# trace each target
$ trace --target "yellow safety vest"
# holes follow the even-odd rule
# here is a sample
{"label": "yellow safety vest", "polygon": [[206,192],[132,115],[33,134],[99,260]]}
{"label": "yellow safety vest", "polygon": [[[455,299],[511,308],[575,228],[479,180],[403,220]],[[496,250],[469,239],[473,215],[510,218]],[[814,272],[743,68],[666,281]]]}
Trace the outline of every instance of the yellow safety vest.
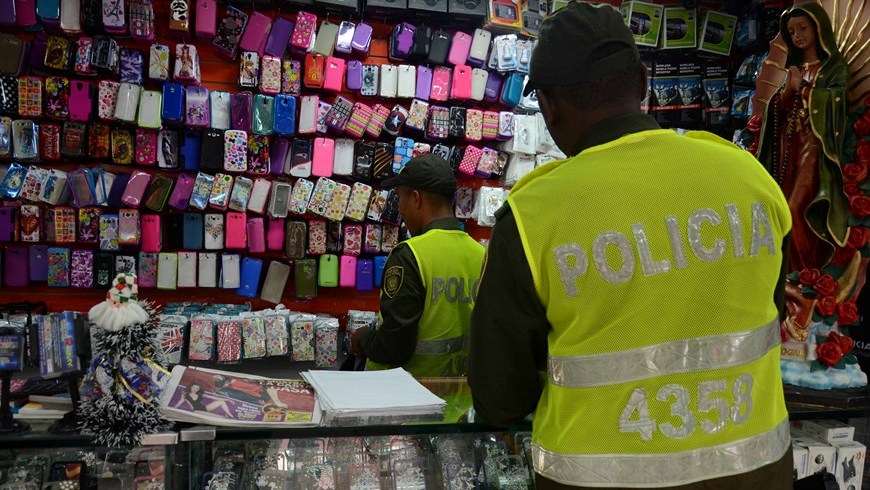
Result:
{"label": "yellow safety vest", "polygon": [[[484,248],[462,230],[432,229],[421,235],[403,242],[413,250],[420,271],[421,279],[426,291],[424,310],[418,324],[418,339],[414,355],[402,367],[415,377],[450,377],[465,376],[471,315],[473,309],[484,255]],[[383,369],[389,366],[369,361],[366,365],[367,369]]]}
{"label": "yellow safety vest", "polygon": [[773,298],[782,260],[782,240],[791,227],[790,211],[778,186],[757,161],[725,140],[701,131],[680,136],[669,130],[652,130],[631,134],[584,151],[570,159],[541,166],[516,184],[508,199],[518,227],[538,295],[550,320],[548,377],[533,420],[533,457],[535,470],[552,481],[582,486],[658,487],[679,485],[750,471],[778,460],[791,447],[781,383],[778,314]]}

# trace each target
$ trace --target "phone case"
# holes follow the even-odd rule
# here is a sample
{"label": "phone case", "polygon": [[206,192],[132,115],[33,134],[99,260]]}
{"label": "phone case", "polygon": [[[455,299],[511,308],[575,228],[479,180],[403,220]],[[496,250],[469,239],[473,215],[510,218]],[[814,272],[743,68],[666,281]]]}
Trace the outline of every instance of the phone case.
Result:
{"label": "phone case", "polygon": [[178,252],[177,257],[177,288],[193,287],[197,286],[197,252]]}
{"label": "phone case", "polygon": [[314,190],[314,184],[305,178],[300,178],[294,183],[288,206],[288,211],[294,214],[301,215],[306,212]]}
{"label": "phone case", "polygon": [[68,78],[57,76],[50,76],[45,78],[45,108],[44,115],[49,118],[62,120],[67,118],[69,114],[70,82]]}
{"label": "phone case", "polygon": [[290,95],[280,94],[275,97],[274,108],[274,118],[273,129],[276,134],[284,136],[289,136],[295,133],[295,129],[296,98]]}
{"label": "phone case", "polygon": [[24,117],[39,118],[42,114],[42,105],[43,83],[41,78],[32,76],[25,76],[18,79],[18,111],[20,116]]}
{"label": "phone case", "polygon": [[33,121],[23,119],[12,122],[12,137],[11,141],[12,145],[14,158],[21,160],[28,160],[37,159],[39,152],[38,137],[39,133],[37,126]]}
{"label": "phone case", "polygon": [[145,194],[143,203],[145,207],[154,211],[159,212],[163,210],[171,192],[174,184],[174,179],[163,174],[156,174],[153,178]]}
{"label": "phone case", "polygon": [[317,128],[317,119],[319,103],[319,97],[315,95],[310,96],[303,96],[300,103],[299,122],[298,132],[301,134],[310,134],[315,132]]}
{"label": "phone case", "polygon": [[88,82],[77,80],[71,83],[70,89],[71,91],[69,99],[69,118],[74,121],[86,122],[90,120],[93,107],[93,100],[92,96],[93,90],[92,85]]}
{"label": "phone case", "polygon": [[362,249],[363,235],[363,227],[359,224],[350,224],[345,227],[343,243],[343,253],[346,255],[355,257],[360,255]]}
{"label": "phone case", "polygon": [[355,287],[357,284],[357,266],[358,262],[356,257],[347,255],[343,255],[340,259],[340,276],[339,285],[342,287]]}
{"label": "phone case", "polygon": [[425,131],[429,113],[429,103],[417,99],[413,100],[409,110],[406,126],[416,131],[421,133]]}
{"label": "phone case", "polygon": [[185,213],[183,221],[183,248],[190,250],[201,250],[203,246],[204,227],[203,222],[203,215],[196,213]]}
{"label": "phone case", "polygon": [[375,148],[374,144],[358,141],[355,143],[354,158],[354,165],[352,173],[352,177],[354,180],[366,182],[370,181],[372,177],[372,172],[374,160],[374,156]]}
{"label": "phone case", "polygon": [[272,182],[271,197],[269,205],[269,215],[273,217],[278,217],[283,218],[287,216],[290,194],[292,190],[292,186],[288,183],[284,182]]}
{"label": "phone case", "polygon": [[391,31],[388,54],[389,59],[393,61],[405,60],[410,56],[413,45],[416,29],[414,26],[406,22],[402,22],[395,25]]}
{"label": "phone case", "polygon": [[269,137],[257,134],[251,134],[248,139],[248,156],[247,173],[255,175],[261,175],[268,174],[270,170],[270,152]]}
{"label": "phone case", "polygon": [[120,59],[120,46],[114,38],[102,35],[95,35],[91,59],[91,65],[101,72],[114,74],[118,71]]}
{"label": "phone case", "polygon": [[430,96],[432,80],[432,69],[426,66],[418,66],[416,70],[415,92],[413,96],[418,99],[425,101],[428,101]]}
{"label": "phone case", "polygon": [[137,134],[137,156],[139,149],[139,143],[138,136],[141,134],[156,135],[156,141],[148,140],[148,145],[154,144],[153,151],[155,155],[157,164],[160,168],[170,170],[179,170],[179,152],[178,133],[173,130],[167,130],[163,129],[156,133],[152,131],[145,132],[140,130]]}
{"label": "phone case", "polygon": [[325,177],[320,177],[314,187],[308,206],[309,211],[319,216],[325,216],[328,207],[334,191],[337,185],[335,181]]}
{"label": "phone case", "polygon": [[390,112],[387,118],[383,128],[386,133],[392,136],[397,136],[400,132],[406,121],[409,114],[407,109],[400,105],[395,105]]}
{"label": "phone case", "polygon": [[353,105],[353,107],[350,116],[345,127],[345,130],[348,134],[357,138],[361,138],[365,132],[368,125],[372,117],[372,110],[368,105],[358,102]]}
{"label": "phone case", "polygon": [[59,36],[48,36],[46,46],[46,50],[43,62],[45,67],[57,70],[66,70],[73,56],[72,49],[72,44],[66,38]]}
{"label": "phone case", "polygon": [[326,253],[327,231],[327,225],[325,220],[319,219],[313,219],[308,221],[308,246],[307,253],[313,255],[320,255]]}
{"label": "phone case", "polygon": [[499,112],[491,111],[484,111],[482,118],[482,127],[481,136],[483,140],[494,140],[497,138],[499,129]]}
{"label": "phone case", "polygon": [[376,138],[380,137],[387,119],[390,115],[390,110],[384,106],[376,103],[372,108],[372,114],[369,123],[366,127],[366,134],[372,138]]}
{"label": "phone case", "polygon": [[231,94],[231,129],[240,130],[248,132],[252,131],[253,107],[253,96],[251,92],[244,91]]}
{"label": "phone case", "polygon": [[157,288],[162,289],[173,290],[177,288],[178,268],[178,257],[177,253],[159,253],[157,263]]}
{"label": "phone case", "polygon": [[94,159],[107,159],[111,157],[111,131],[108,125],[100,123],[92,123],[89,127],[87,133],[87,155]]}
{"label": "phone case", "polygon": [[356,221],[364,221],[366,214],[373,190],[371,186],[358,182],[353,184],[349,198],[345,216],[349,219]]}
{"label": "phone case", "polygon": [[245,257],[242,261],[240,273],[240,283],[237,290],[237,294],[244,297],[253,298],[257,296],[258,287],[263,266],[263,260],[249,257]]}
{"label": "phone case", "polygon": [[245,213],[233,212],[228,212],[225,218],[225,248],[230,249],[242,249],[247,247],[247,219]]}
{"label": "phone case", "polygon": [[397,96],[398,84],[398,74],[397,67],[394,65],[385,64],[380,66],[380,90],[379,94],[381,97],[394,98]]}
{"label": "phone case", "polygon": [[274,112],[275,98],[269,95],[257,94],[254,100],[253,124],[252,126],[253,132],[262,135],[269,135],[273,133],[274,121]]}
{"label": "phone case", "polygon": [[209,206],[215,209],[224,210],[228,207],[231,190],[233,184],[233,180],[232,176],[225,174],[219,173],[215,175],[213,185],[209,199]]}
{"label": "phone case", "polygon": [[282,175],[289,162],[291,145],[290,140],[286,138],[279,137],[273,139],[270,144],[269,161],[269,173],[273,175]]}
{"label": "phone case", "polygon": [[209,39],[215,37],[217,26],[217,4],[216,0],[196,0],[195,27],[195,32],[198,37]]}
{"label": "phone case", "polygon": [[448,51],[450,47],[451,39],[449,35],[444,31],[439,29],[433,33],[429,47],[428,62],[434,65],[444,65],[447,61],[448,55]]}
{"label": "phone case", "polygon": [[261,92],[268,94],[278,94],[281,89],[281,81],[282,71],[280,58],[269,56],[263,56],[261,60],[260,83],[259,87]]}
{"label": "phone case", "polygon": [[466,111],[465,132],[465,140],[473,142],[482,140],[483,111],[476,109],[469,109]]}
{"label": "phone case", "polygon": [[364,240],[363,247],[363,252],[368,253],[378,253],[380,250],[382,238],[383,228],[382,224],[368,223],[365,226]]}
{"label": "phone case", "polygon": [[414,34],[413,44],[409,58],[411,60],[418,64],[425,61],[429,52],[429,46],[431,42],[432,31],[428,26],[422,25],[418,25]]}
{"label": "phone case", "polygon": [[176,45],[175,54],[175,62],[173,76],[174,80],[187,84],[199,84],[201,77],[200,61],[197,48],[192,44],[180,43]]}
{"label": "phone case", "polygon": [[271,182],[263,178],[257,178],[254,181],[247,207],[248,212],[263,213],[268,200],[271,187]]}
{"label": "phone case", "polygon": [[434,140],[441,140],[446,139],[449,135],[451,125],[450,122],[450,111],[448,108],[440,106],[432,106],[429,111],[429,119],[426,133],[428,138]]}
{"label": "phone case", "polygon": [[302,300],[315,299],[317,295],[317,267],[315,259],[307,258],[300,258],[295,261],[294,281],[295,297],[298,300]]}
{"label": "phone case", "polygon": [[263,54],[268,36],[272,27],[272,22],[269,17],[261,13],[254,11],[248,20],[243,33],[240,39],[239,48],[243,50],[256,52],[261,57]]}
{"label": "phone case", "polygon": [[128,165],[133,163],[134,155],[134,143],[133,136],[130,131],[123,129],[113,129],[111,132],[111,150],[113,163],[121,165]]}
{"label": "phone case", "polygon": [[113,34],[125,34],[127,29],[126,26],[126,12],[124,0],[103,0],[102,17],[103,26],[106,31]]}
{"label": "phone case", "polygon": [[304,53],[310,50],[313,46],[315,38],[315,30],[317,23],[317,17],[313,14],[303,11],[298,11],[296,19],[296,23],[290,39],[290,47],[293,52],[297,54]]}
{"label": "phone case", "polygon": [[522,90],[524,83],[524,75],[517,72],[510,72],[504,82],[499,99],[499,102],[507,106],[512,107],[516,106],[519,102],[522,96]]}
{"label": "phone case", "polygon": [[[87,143],[86,126],[84,123],[75,121],[66,121],[63,126],[61,144],[61,155],[68,157],[76,158],[85,156],[86,145]],[[132,141],[130,141],[130,147],[132,150]]]}
{"label": "phone case", "polygon": [[412,65],[399,65],[397,69],[398,73],[397,90],[397,96],[400,98],[413,98],[416,94],[416,67]]}
{"label": "phone case", "polygon": [[[116,240],[119,245],[128,245],[137,246],[141,243],[142,233],[142,227],[139,210],[134,209],[123,209],[119,211],[117,219],[117,236]],[[153,233],[153,229],[150,231]]]}
{"label": "phone case", "polygon": [[240,212],[245,212],[249,203],[253,186],[253,181],[247,177],[241,176],[236,176],[232,189],[228,209]]}
{"label": "phone case", "polygon": [[303,83],[306,88],[315,89],[323,87],[324,80],[325,66],[326,59],[322,54],[316,53],[308,53],[305,58],[304,73]]}
{"label": "phone case", "polygon": [[222,21],[218,24],[213,42],[214,49],[218,55],[231,60],[235,59],[238,52],[240,42],[247,25],[248,19],[248,15],[233,6],[229,6],[226,11]]}
{"label": "phone case", "polygon": [[302,71],[301,62],[297,60],[282,60],[282,86],[281,91],[287,94],[297,96],[301,94]]}
{"label": "phone case", "polygon": [[333,192],[323,216],[330,220],[338,222],[344,218],[348,203],[351,191],[351,187],[349,185],[342,183],[336,183]]}
{"label": "phone case", "polygon": [[[59,160],[61,156],[61,125],[50,123],[42,123],[38,129],[39,155],[42,160]],[[12,157],[10,145],[13,141],[12,134],[12,123],[8,118],[4,118],[0,125],[4,126],[0,137],[0,144],[2,157],[7,158]]]}
{"label": "phone case", "polygon": [[471,97],[472,87],[472,69],[466,65],[455,65],[453,72],[453,77],[451,87],[451,98],[458,100],[466,100]]}
{"label": "phone case", "polygon": [[467,58],[469,62],[477,66],[481,65],[486,61],[491,41],[492,36],[490,32],[479,28],[475,30]]}
{"label": "phone case", "polygon": [[375,180],[381,180],[390,176],[393,175],[392,168],[394,157],[394,148],[392,144],[384,143],[377,143],[375,147],[374,157],[372,171],[372,178]]}
{"label": "phone case", "polygon": [[280,59],[284,54],[288,45],[295,24],[291,21],[282,17],[277,17],[273,23],[265,44],[263,52],[268,55],[273,56]]}
{"label": "phone case", "polygon": [[327,253],[333,254],[340,253],[342,249],[343,223],[340,221],[329,221],[327,224],[327,242],[326,249]]}
{"label": "phone case", "polygon": [[248,137],[246,131],[236,130],[228,130],[224,132],[224,160],[223,169],[228,172],[243,172],[247,170],[247,159]]}
{"label": "phone case", "polygon": [[321,177],[328,177],[332,175],[334,163],[334,140],[330,138],[315,138],[313,145],[312,162],[311,175]]}
{"label": "phone case", "polygon": [[179,175],[176,181],[175,186],[169,198],[168,203],[171,208],[181,211],[186,210],[195,185],[195,178],[188,174],[183,174]]}
{"label": "phone case", "polygon": [[62,0],[60,4],[60,28],[65,34],[72,35],[79,34],[82,32],[82,28],[80,16],[81,4],[80,0]]}
{"label": "phone case", "polygon": [[374,96],[378,95],[378,91],[380,74],[380,67],[377,65],[362,65],[362,84],[360,90],[360,94],[363,96]]}
{"label": "phone case", "polygon": [[259,81],[259,74],[260,66],[258,53],[253,51],[243,51],[240,56],[240,66],[238,82],[239,87],[246,88],[257,88]]}
{"label": "phone case", "polygon": [[490,74],[485,70],[477,68],[472,69],[471,92],[470,99],[476,101],[482,101],[485,95],[486,85]]}
{"label": "phone case", "polygon": [[325,254],[320,256],[319,260],[318,275],[318,287],[337,287],[339,282],[339,261],[337,256],[332,254]]}
{"label": "phone case", "polygon": [[392,168],[393,174],[399,174],[406,164],[413,158],[414,140],[404,137],[398,137],[395,142],[394,149],[394,156]]}
{"label": "phone case", "polygon": [[450,92],[450,84],[452,76],[452,71],[449,67],[439,66],[434,69],[433,74],[431,88],[429,98],[432,100],[444,102],[448,99],[448,95]]}
{"label": "phone case", "polygon": [[115,108],[114,119],[126,122],[134,122],[136,118],[140,95],[142,88],[141,86],[125,82],[121,83]]}
{"label": "phone case", "polygon": [[195,131],[186,131],[183,136],[183,142],[179,151],[179,166],[185,170],[191,171],[195,171],[199,170],[201,161],[202,133]]}
{"label": "phone case", "polygon": [[454,34],[448,56],[449,63],[455,66],[464,65],[468,58],[470,52],[472,41],[472,36],[464,32],[459,31]]}
{"label": "phone case", "polygon": [[[246,231],[248,252],[256,253],[265,252],[266,248],[265,241],[265,234],[263,222],[263,218],[259,217],[247,218]],[[244,216],[244,213],[238,213],[240,214]],[[239,247],[231,247],[235,249]],[[229,214],[227,219],[230,219]],[[228,248],[231,248],[228,243]]]}
{"label": "phone case", "polygon": [[117,104],[118,97],[120,89],[120,84],[116,82],[107,80],[101,80],[98,84],[98,109],[97,114],[99,118],[105,121],[109,121],[113,120]]}
{"label": "phone case", "polygon": [[466,147],[463,158],[458,168],[459,172],[466,175],[474,175],[482,156],[483,152],[481,149],[471,145]]}
{"label": "phone case", "polygon": [[209,127],[210,121],[209,93],[208,89],[198,86],[190,86],[186,88],[185,115],[185,122],[188,127],[205,128]]}
{"label": "phone case", "polygon": [[40,207],[33,205],[23,205],[20,207],[19,220],[19,237],[22,242],[37,242],[41,241],[42,233],[41,234],[42,216]]}
{"label": "phone case", "polygon": [[93,48],[93,38],[85,36],[81,36],[76,42],[76,50],[74,64],[74,70],[77,74],[85,76],[91,76],[96,74],[96,71],[91,64],[91,59]]}
{"label": "phone case", "polygon": [[334,145],[333,168],[333,174],[339,176],[349,176],[353,173],[354,157],[354,141],[346,138],[336,139]]}
{"label": "phone case", "polygon": [[161,115],[160,110],[162,102],[162,97],[160,92],[147,90],[141,92],[139,104],[139,113],[137,122],[140,127],[147,128],[159,128],[161,125]]}
{"label": "phone case", "polygon": [[223,130],[230,129],[231,113],[231,97],[229,92],[223,91],[213,91],[209,93],[210,105],[210,125],[212,129],[219,129]]}
{"label": "phone case", "polygon": [[157,161],[158,133],[152,130],[137,128],[135,132],[135,151],[134,162],[138,165],[149,166],[156,165]]}
{"label": "phone case", "polygon": [[207,250],[219,250],[224,248],[224,214],[206,214],[204,219],[205,223],[204,228],[204,248]]}
{"label": "phone case", "polygon": [[138,208],[141,202],[145,192],[151,180],[151,175],[145,172],[137,171],[132,173],[126,186],[122,198],[122,202],[127,206],[134,208]]}
{"label": "phone case", "polygon": [[48,260],[47,285],[51,287],[70,287],[70,249],[59,247],[52,247],[48,249]]}
{"label": "phone case", "polygon": [[142,85],[144,77],[144,58],[141,52],[137,50],[122,48],[120,52],[120,59],[119,63],[120,71],[120,81],[123,83],[129,83]]}

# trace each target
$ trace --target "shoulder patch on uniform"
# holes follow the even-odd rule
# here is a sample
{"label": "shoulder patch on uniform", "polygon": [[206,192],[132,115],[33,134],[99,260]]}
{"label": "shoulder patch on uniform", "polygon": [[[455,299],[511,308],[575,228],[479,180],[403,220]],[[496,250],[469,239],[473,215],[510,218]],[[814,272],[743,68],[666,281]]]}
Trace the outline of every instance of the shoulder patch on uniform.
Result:
{"label": "shoulder patch on uniform", "polygon": [[393,266],[384,271],[383,284],[384,284],[383,289],[384,293],[390,298],[394,298],[395,296],[400,290],[403,284],[404,272],[404,266]]}

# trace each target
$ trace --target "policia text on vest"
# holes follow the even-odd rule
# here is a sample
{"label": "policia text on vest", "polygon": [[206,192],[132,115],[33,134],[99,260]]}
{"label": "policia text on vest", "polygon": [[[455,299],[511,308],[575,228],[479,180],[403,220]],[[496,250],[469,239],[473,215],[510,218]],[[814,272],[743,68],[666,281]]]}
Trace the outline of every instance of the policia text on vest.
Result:
{"label": "policia text on vest", "polygon": [[474,303],[476,299],[476,291],[480,280],[466,277],[433,277],[431,287],[431,300],[433,304],[438,302],[444,300],[450,303]]}
{"label": "policia text on vest", "polygon": [[[724,207],[724,215],[711,208],[698,209],[689,216],[687,223],[680,223],[677,217],[672,215],[666,216],[661,223],[650,225],[666,227],[669,238],[670,250],[652,250],[647,237],[647,224],[638,222],[632,226],[632,236],[641,264],[641,270],[644,276],[652,276],[688,267],[684,242],[687,237],[690,251],[699,259],[706,262],[717,262],[729,247],[736,258],[757,257],[763,248],[771,255],[777,255],[767,210],[761,202],[752,202],[751,216],[741,216],[736,205],[729,204]],[[617,231],[607,231],[598,235],[591,245],[593,263],[597,271],[606,282],[619,285],[629,280],[636,272],[635,256],[631,241],[625,234]],[[570,243],[553,248],[552,253],[567,296],[576,298],[580,293],[574,281],[589,271],[589,257],[583,245],[576,243]],[[724,238],[710,238],[719,226],[728,226],[730,234],[730,248]],[[621,264],[616,268],[607,258],[608,247],[615,247],[621,257]],[[748,223],[751,227],[751,238],[747,252],[743,237],[743,227]],[[661,256],[670,257],[657,260]]]}

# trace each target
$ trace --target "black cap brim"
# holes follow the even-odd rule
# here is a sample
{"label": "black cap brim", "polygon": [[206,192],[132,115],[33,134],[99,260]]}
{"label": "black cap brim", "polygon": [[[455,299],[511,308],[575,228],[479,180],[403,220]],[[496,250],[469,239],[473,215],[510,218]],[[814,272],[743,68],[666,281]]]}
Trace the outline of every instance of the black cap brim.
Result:
{"label": "black cap brim", "polygon": [[532,92],[538,89],[537,85],[533,82],[530,79],[526,84],[523,91],[523,95],[524,97],[528,97]]}
{"label": "black cap brim", "polygon": [[383,188],[391,188],[396,187],[402,183],[401,180],[400,175],[395,175],[382,181],[380,187]]}

